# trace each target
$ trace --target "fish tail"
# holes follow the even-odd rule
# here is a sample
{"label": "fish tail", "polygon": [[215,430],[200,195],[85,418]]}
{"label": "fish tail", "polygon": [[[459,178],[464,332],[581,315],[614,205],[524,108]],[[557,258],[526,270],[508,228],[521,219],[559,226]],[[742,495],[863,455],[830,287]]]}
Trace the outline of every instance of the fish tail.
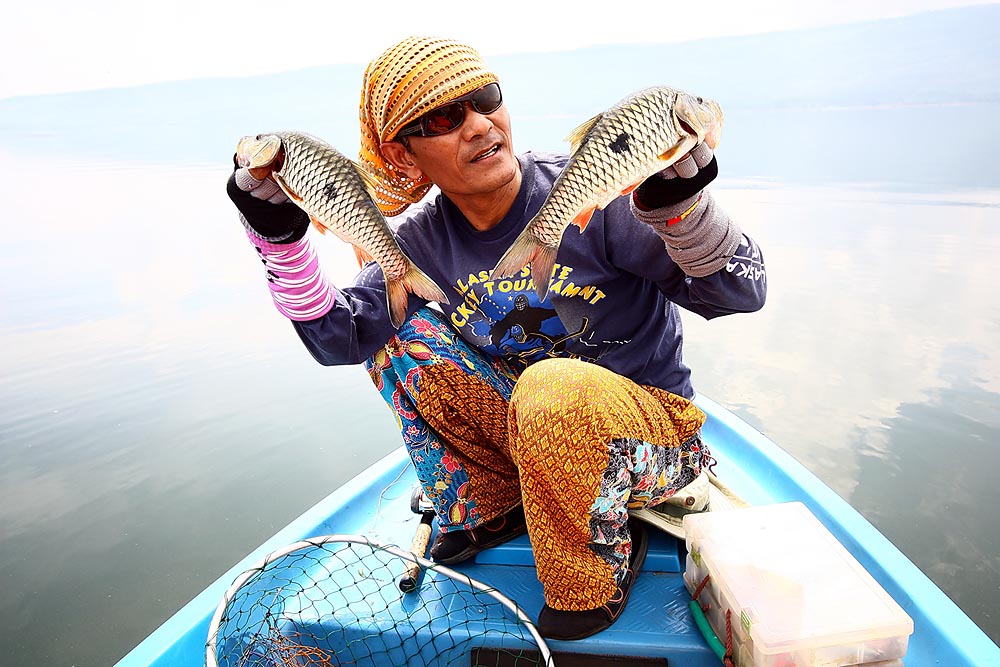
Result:
{"label": "fish tail", "polygon": [[386,297],[391,322],[396,328],[400,327],[405,319],[410,293],[414,294],[424,299],[448,305],[449,299],[434,281],[419,269],[411,260],[407,259],[407,270],[401,277],[392,280],[386,279]]}
{"label": "fish tail", "polygon": [[405,285],[401,279],[386,281],[386,295],[389,315],[392,325],[398,329],[402,325],[405,320],[408,302],[408,293]]}
{"label": "fish tail", "polygon": [[548,287],[555,262],[557,248],[550,248],[539,241],[527,228],[513,243],[501,258],[491,274],[491,279],[506,278],[513,276],[525,266],[531,263],[531,274],[536,287],[536,291],[541,301],[546,298]]}
{"label": "fish tail", "polygon": [[525,229],[517,238],[499,260],[490,277],[493,280],[512,277],[525,266],[533,261],[542,246],[536,237],[530,233],[530,229]]}
{"label": "fish tail", "polygon": [[443,304],[449,304],[450,302],[447,296],[433,280],[423,272],[411,261],[408,260],[407,271],[400,279],[407,291],[423,298],[427,300]]}
{"label": "fish tail", "polygon": [[557,249],[546,246],[539,245],[539,248],[531,262],[531,275],[536,287],[536,293],[541,301],[545,300],[547,296],[556,259]]}

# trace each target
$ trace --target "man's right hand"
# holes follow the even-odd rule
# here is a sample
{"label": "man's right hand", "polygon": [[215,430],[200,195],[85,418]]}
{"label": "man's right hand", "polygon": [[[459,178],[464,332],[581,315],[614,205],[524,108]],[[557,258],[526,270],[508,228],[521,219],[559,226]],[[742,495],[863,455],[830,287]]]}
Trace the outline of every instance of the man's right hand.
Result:
{"label": "man's right hand", "polygon": [[256,235],[272,243],[290,243],[300,240],[309,228],[309,216],[289,200],[285,194],[270,176],[271,164],[252,169],[247,166],[247,160],[238,151],[234,158],[234,171],[227,182],[227,193],[240,212],[243,221]]}

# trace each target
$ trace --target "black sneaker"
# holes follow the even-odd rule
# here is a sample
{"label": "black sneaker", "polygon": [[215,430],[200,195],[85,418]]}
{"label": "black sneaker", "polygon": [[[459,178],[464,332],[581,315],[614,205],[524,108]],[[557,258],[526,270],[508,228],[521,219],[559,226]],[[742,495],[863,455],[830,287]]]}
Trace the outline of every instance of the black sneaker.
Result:
{"label": "black sneaker", "polygon": [[618,587],[611,600],[596,609],[573,611],[556,610],[544,604],[538,618],[537,629],[543,637],[560,640],[577,640],[591,636],[609,627],[618,620],[625,607],[634,583],[643,565],[648,549],[648,535],[643,524],[638,521],[629,521],[629,527],[632,540],[632,549],[629,561],[629,567],[622,582]]}
{"label": "black sneaker", "polygon": [[526,525],[523,506],[518,506],[505,514],[495,518],[470,531],[461,530],[438,534],[430,550],[430,554],[434,561],[447,565],[456,564],[467,560],[485,549],[498,545],[526,532]]}

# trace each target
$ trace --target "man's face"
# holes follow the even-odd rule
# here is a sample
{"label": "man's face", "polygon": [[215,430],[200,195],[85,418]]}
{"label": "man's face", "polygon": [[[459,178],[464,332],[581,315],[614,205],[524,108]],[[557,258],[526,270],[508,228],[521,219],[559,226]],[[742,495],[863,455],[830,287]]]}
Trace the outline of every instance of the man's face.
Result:
{"label": "man's face", "polygon": [[509,115],[504,105],[489,115],[479,114],[467,102],[465,121],[456,129],[446,134],[432,137],[413,136],[409,138],[410,154],[415,168],[425,175],[447,195],[455,196],[484,195],[497,191],[515,180],[519,170],[519,164],[513,151]]}

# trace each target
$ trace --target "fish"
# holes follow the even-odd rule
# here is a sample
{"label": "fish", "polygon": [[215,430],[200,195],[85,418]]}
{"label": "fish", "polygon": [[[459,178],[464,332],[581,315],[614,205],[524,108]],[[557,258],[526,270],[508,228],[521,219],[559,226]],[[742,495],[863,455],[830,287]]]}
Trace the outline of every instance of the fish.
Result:
{"label": "fish", "polygon": [[610,202],[633,191],[647,178],[674,164],[699,143],[707,139],[713,148],[720,138],[723,121],[722,109],[717,102],[664,86],[643,89],[634,93],[574,129],[566,140],[572,143],[569,160],[557,178],[540,209],[500,259],[491,274],[491,279],[510,278],[530,263],[532,280],[541,301],[547,296],[558,249],[564,232],[572,224],[577,225],[582,234],[597,208],[603,210]]}
{"label": "fish", "polygon": [[413,293],[427,300],[445,304],[450,303],[443,290],[404,253],[382,213],[370,194],[377,186],[370,175],[356,163],[322,140],[304,133],[287,131],[243,137],[237,147],[237,160],[255,175],[268,173],[291,201],[308,214],[313,225],[322,233],[329,231],[354,247],[360,265],[373,260],[379,265],[385,278],[387,304],[391,322],[397,329],[405,319],[409,293]]}

